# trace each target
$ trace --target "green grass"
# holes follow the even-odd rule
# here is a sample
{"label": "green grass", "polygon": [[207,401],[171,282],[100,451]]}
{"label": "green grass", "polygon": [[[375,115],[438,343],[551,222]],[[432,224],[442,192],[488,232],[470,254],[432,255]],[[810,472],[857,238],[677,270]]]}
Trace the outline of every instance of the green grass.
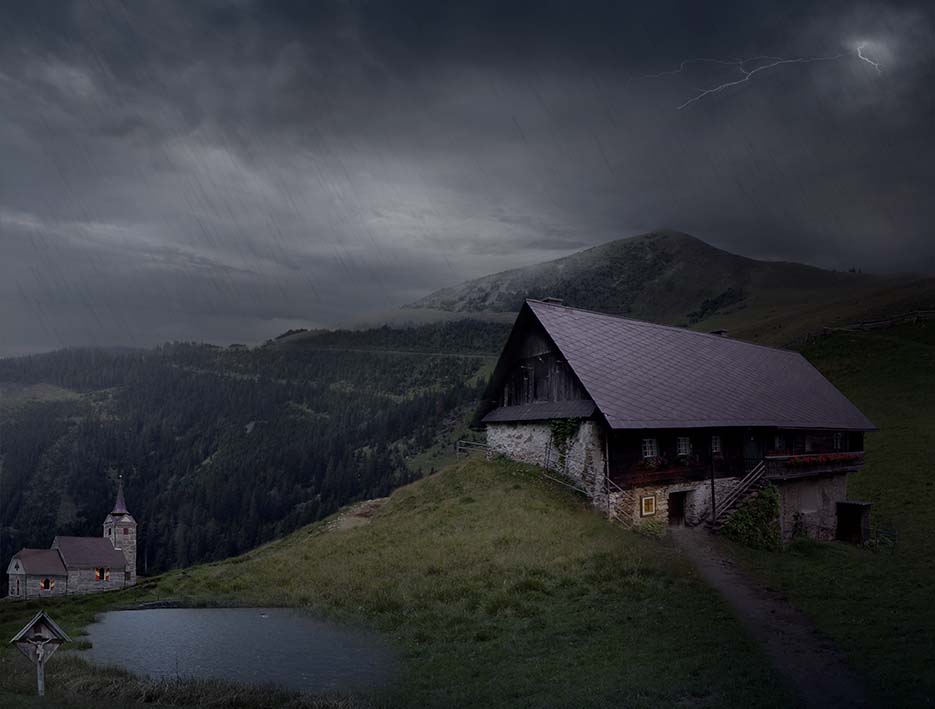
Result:
{"label": "green grass", "polygon": [[[767,553],[735,548],[747,564],[814,619],[819,628],[833,638],[868,680],[879,702],[899,706],[931,705],[935,690],[935,555],[931,552],[935,528],[935,322],[861,333],[838,334],[816,340],[803,353],[882,429],[866,437],[866,468],[848,479],[848,497],[873,501],[872,517],[875,530],[887,533],[873,549],[861,549],[841,544],[797,543],[784,553]],[[895,532],[895,544],[885,543]]]}
{"label": "green grass", "polygon": [[[405,668],[392,690],[371,698],[380,705],[437,706],[651,706],[685,704],[698,707],[735,705],[784,706],[789,698],[727,610],[668,543],[623,530],[589,510],[584,500],[542,479],[534,469],[509,463],[469,460],[395,492],[369,525],[332,532],[321,522],[237,559],[167,574],[131,592],[55,603],[49,611],[75,633],[97,612],[110,605],[152,598],[172,598],[195,604],[247,604],[302,607],[382,631],[398,649]],[[0,631],[9,632],[34,609],[12,603],[0,612]],[[2,679],[0,691],[27,691]],[[50,688],[60,683],[56,668],[50,663]],[[166,692],[159,701],[175,701],[176,694]],[[68,670],[81,674],[80,664]],[[83,670],[91,677],[100,670]]]}

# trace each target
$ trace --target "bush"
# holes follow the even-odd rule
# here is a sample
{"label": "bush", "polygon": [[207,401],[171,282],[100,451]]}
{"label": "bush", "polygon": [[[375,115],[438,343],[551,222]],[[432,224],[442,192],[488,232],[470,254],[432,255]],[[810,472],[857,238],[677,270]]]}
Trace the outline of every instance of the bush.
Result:
{"label": "bush", "polygon": [[770,484],[736,510],[725,525],[722,531],[726,536],[752,548],[777,551],[782,548],[779,520],[780,509],[778,489]]}

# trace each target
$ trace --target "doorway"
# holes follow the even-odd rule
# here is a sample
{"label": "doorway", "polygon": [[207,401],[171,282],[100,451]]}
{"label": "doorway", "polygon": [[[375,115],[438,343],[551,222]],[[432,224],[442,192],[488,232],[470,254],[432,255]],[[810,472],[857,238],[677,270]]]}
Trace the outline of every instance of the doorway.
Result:
{"label": "doorway", "polygon": [[668,493],[668,526],[684,526],[685,522],[685,516],[686,502],[688,491]]}

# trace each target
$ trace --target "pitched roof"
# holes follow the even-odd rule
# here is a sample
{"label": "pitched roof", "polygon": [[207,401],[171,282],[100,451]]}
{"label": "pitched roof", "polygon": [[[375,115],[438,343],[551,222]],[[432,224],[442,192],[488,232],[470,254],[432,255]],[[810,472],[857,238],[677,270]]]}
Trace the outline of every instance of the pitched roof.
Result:
{"label": "pitched roof", "polygon": [[570,401],[546,402],[539,402],[521,405],[499,407],[488,414],[482,419],[483,423],[522,421],[545,420],[556,418],[589,418],[597,408],[592,400],[572,400]]}
{"label": "pitched roof", "polygon": [[101,537],[82,537],[56,536],[52,545],[59,550],[66,566],[71,567],[96,567],[101,566],[115,568],[126,568],[126,560],[122,552],[114,547],[108,539]]}
{"label": "pitched roof", "polygon": [[129,514],[125,503],[124,494],[123,479],[121,474],[118,483],[118,491],[114,507],[110,514],[113,515],[120,515]]}
{"label": "pitched roof", "polygon": [[875,431],[875,426],[800,354],[680,328],[665,326],[528,299],[525,305],[547,332],[612,428],[675,428],[744,426]]}
{"label": "pitched roof", "polygon": [[53,549],[37,549],[23,548],[12,557],[19,561],[27,575],[66,576],[66,570],[59,552]]}

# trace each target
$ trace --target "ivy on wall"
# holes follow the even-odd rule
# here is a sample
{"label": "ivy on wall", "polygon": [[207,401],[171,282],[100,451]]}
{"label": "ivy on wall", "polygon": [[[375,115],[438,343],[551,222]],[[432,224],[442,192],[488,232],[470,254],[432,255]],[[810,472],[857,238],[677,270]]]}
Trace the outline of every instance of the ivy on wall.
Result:
{"label": "ivy on wall", "polygon": [[566,418],[568,419],[556,419],[551,421],[551,432],[552,442],[559,454],[560,465],[564,465],[565,458],[569,447],[569,442],[575,438],[580,428],[581,423],[580,419]]}

